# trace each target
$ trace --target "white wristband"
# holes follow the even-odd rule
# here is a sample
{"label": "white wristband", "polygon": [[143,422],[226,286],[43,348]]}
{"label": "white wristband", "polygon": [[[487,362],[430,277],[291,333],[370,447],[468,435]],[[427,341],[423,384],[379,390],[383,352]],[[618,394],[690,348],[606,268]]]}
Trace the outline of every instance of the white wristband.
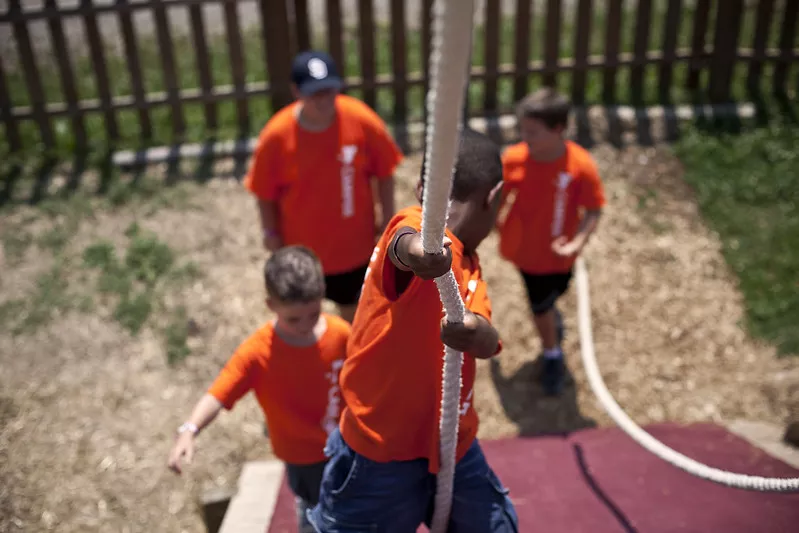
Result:
{"label": "white wristband", "polygon": [[198,433],[198,427],[194,424],[190,422],[185,422],[177,429],[178,435],[188,431],[195,435]]}

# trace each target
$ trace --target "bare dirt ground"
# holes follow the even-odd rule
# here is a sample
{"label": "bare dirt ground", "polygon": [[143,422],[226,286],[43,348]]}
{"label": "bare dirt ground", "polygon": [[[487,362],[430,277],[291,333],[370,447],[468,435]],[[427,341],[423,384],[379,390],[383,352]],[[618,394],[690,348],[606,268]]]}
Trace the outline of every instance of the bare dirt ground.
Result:
{"label": "bare dirt ground", "polygon": [[[231,175],[232,164],[219,162],[212,181],[191,187],[192,208],[159,210],[148,216],[130,207],[99,214],[94,221],[81,224],[65,250],[76,255],[100,236],[118,240],[133,219],[157,233],[177,252],[198,264],[203,276],[176,297],[198,327],[189,341],[193,353],[174,369],[167,366],[163,348],[151,328],[132,338],[101,307],[94,314],[65,313],[31,335],[14,337],[3,330],[0,339],[0,531],[119,532],[203,532],[197,500],[202,490],[215,486],[234,487],[243,461],[270,457],[269,443],[262,437],[262,420],[253,397],[248,395],[232,413],[225,413],[200,437],[197,458],[182,478],[169,473],[164,464],[175,430],[237,344],[266,318],[260,269],[265,256],[259,244],[253,201]],[[799,375],[790,369],[796,361],[776,358],[771,348],[748,339],[739,326],[743,311],[734,280],[722,260],[718,239],[702,225],[690,191],[680,179],[681,168],[666,148],[627,148],[623,152],[602,144],[593,150],[606,184],[609,205],[599,231],[586,252],[590,275],[596,350],[603,375],[613,395],[639,424],[662,421],[721,421],[742,418],[782,423],[799,409]],[[494,235],[480,248],[498,323],[507,348],[495,363],[480,362],[476,394],[482,438],[570,430],[609,422],[588,387],[579,360],[574,291],[561,303],[568,327],[565,348],[574,379],[561,399],[543,398],[533,381],[539,347],[529,318],[522,285],[512,267],[498,257]],[[18,267],[2,266],[2,300],[24,292],[52,258],[32,248]],[[399,206],[410,205],[419,156],[409,158],[398,178]],[[20,223],[26,212],[4,215],[3,224]]]}

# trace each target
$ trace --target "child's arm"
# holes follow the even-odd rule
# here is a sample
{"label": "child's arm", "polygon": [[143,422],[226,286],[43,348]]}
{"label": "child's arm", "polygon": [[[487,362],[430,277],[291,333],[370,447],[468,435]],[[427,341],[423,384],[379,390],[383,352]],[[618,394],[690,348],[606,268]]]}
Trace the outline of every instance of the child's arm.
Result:
{"label": "child's arm", "polygon": [[275,251],[282,247],[282,239],[278,230],[278,212],[276,202],[268,200],[258,199],[258,207],[262,230],[262,234],[263,244],[266,249],[270,251]]}
{"label": "child's arm", "polygon": [[194,408],[191,415],[183,427],[188,429],[178,434],[176,441],[169,455],[168,467],[179,475],[182,471],[180,462],[185,456],[186,464],[191,463],[194,452],[194,439],[199,432],[213,421],[221,410],[223,406],[215,397],[210,394],[206,393],[199,401]]}
{"label": "child's arm", "polygon": [[467,310],[462,323],[447,323],[445,318],[442,322],[441,339],[448,346],[461,352],[468,353],[477,359],[488,359],[497,354],[499,343],[499,334],[486,318]]}
{"label": "child's arm", "polygon": [[452,258],[450,248],[451,240],[445,236],[442,251],[436,254],[429,254],[425,252],[422,243],[422,235],[413,228],[407,226],[398,229],[389,247],[388,255],[395,267],[401,271],[410,272],[423,279],[434,279],[447,273],[451,269]]}
{"label": "child's arm", "polygon": [[566,257],[574,255],[579,255],[588,242],[589,239],[598,226],[599,220],[601,216],[601,209],[596,209],[592,210],[586,210],[577,233],[571,241],[568,241],[564,235],[552,242],[552,249],[558,255]]}

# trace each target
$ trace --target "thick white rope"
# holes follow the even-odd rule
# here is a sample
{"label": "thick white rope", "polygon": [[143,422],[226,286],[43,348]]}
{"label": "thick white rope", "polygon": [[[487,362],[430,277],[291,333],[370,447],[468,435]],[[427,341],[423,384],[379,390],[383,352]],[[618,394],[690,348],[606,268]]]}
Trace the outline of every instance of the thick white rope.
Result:
{"label": "thick white rope", "polygon": [[733,473],[710,467],[694,460],[668,447],[654,438],[637,425],[621,408],[616,402],[605,385],[598,367],[594,351],[591,322],[591,312],[587,270],[582,257],[578,257],[575,266],[575,273],[578,302],[578,317],[580,342],[582,359],[589,383],[593,391],[608,414],[619,427],[641,446],[661,459],[697,477],[730,487],[765,492],[792,492],[799,491],[799,478],[770,478]]}
{"label": "thick white rope", "polygon": [[[429,92],[426,97],[427,120],[422,229],[423,250],[432,254],[441,252],[445,229],[449,211],[449,200],[461,129],[464,96],[468,81],[474,6],[474,0],[435,0],[432,7],[432,33]],[[462,353],[446,347],[444,357],[440,430],[440,469],[438,474],[433,516],[430,529],[432,533],[443,533],[448,529],[455,464],[460,405]],[[448,322],[463,322],[465,308],[454,275],[451,271],[435,280]]]}

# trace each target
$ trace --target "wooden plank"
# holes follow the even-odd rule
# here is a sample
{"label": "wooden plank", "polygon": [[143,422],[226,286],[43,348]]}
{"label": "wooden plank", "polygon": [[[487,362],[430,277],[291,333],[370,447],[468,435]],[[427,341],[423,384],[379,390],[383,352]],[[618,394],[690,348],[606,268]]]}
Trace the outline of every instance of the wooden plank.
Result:
{"label": "wooden plank", "polygon": [[784,61],[776,64],[774,69],[773,88],[775,94],[786,94],[786,82],[791,65],[790,60],[796,34],[797,14],[799,11],[799,0],[785,0],[785,9],[783,15],[783,19],[780,31],[779,45]]}
{"label": "wooden plank", "polygon": [[613,103],[616,99],[616,85],[617,67],[614,65],[618,60],[620,48],[620,41],[622,21],[622,0],[608,0],[607,25],[605,39],[605,62],[609,65],[604,69],[603,78],[603,100],[607,103]]}
{"label": "wooden plank", "polygon": [[[51,19],[58,18],[82,17],[86,15],[117,14],[120,8],[114,3],[110,2],[96,3],[82,3],[76,4],[72,1],[69,7],[59,4],[57,8],[43,6],[30,8],[14,13],[8,11],[0,14],[0,23],[9,23]],[[155,6],[166,3],[171,7],[177,7],[206,4],[218,4],[221,0],[142,0],[130,4],[124,9],[128,12],[149,11]]]}
{"label": "wooden plank", "polygon": [[264,43],[266,54],[268,71],[268,77],[271,89],[271,95],[272,111],[275,112],[287,105],[293,100],[290,89],[291,58],[284,53],[290,46],[289,26],[286,0],[259,0],[259,5]]}
{"label": "wooden plank", "polygon": [[[231,85],[215,86],[211,94],[205,94],[198,88],[183,89],[179,92],[180,100],[185,103],[213,103],[235,99],[235,90]],[[628,53],[623,53],[618,55],[614,61],[608,62],[603,54],[588,56],[587,65],[588,70],[600,70],[604,72],[607,68],[622,68],[640,64],[641,60]],[[389,74],[377,74],[373,82],[368,83],[357,77],[346,77],[343,83],[350,89],[381,88],[389,88],[394,85],[393,76]],[[738,61],[747,62],[758,60],[765,60],[776,63],[786,60],[778,49],[769,49],[756,56],[751,49],[739,49]],[[689,49],[679,49],[676,53],[675,61],[684,63],[695,61],[703,67],[711,62],[711,54],[706,52],[698,58],[694,57]],[[245,85],[245,93],[248,97],[270,95],[275,92],[273,87],[265,82],[252,82]],[[137,105],[132,96],[127,95],[113,98],[111,107],[114,111],[136,109]],[[150,109],[168,104],[168,95],[162,92],[146,94],[145,108]],[[95,99],[80,101],[78,106],[81,114],[94,113],[104,110],[101,102]],[[33,118],[33,109],[27,106],[18,106],[10,110],[8,116],[16,120],[29,120]],[[46,105],[46,113],[52,117],[69,116],[69,108],[63,103],[51,103]],[[423,72],[409,72],[406,81],[408,87],[424,86],[425,80]],[[507,63],[498,65],[498,74],[500,78],[513,77],[517,71],[515,63]],[[661,51],[647,51],[645,63],[651,65],[659,65],[665,61]],[[573,58],[562,58],[557,68],[557,72],[569,73],[577,68]],[[548,71],[543,61],[535,60],[528,63],[527,70],[534,74],[541,74]],[[471,80],[481,80],[485,78],[484,68],[472,65],[470,75]],[[792,52],[792,57],[799,57],[799,47]]]}
{"label": "wooden plank", "polygon": [[179,87],[176,73],[174,49],[166,7],[162,2],[154,6],[153,15],[155,22],[156,36],[158,43],[164,77],[164,83],[171,110],[172,128],[176,140],[180,140],[186,130],[186,126],[182,104],[179,98]]}
{"label": "wooden plank", "polygon": [[343,43],[343,28],[342,23],[341,0],[327,0],[326,5],[327,36],[328,46],[328,50],[338,68],[341,75],[346,75],[346,65],[344,60]]}
{"label": "wooden plank", "polygon": [[[701,53],[705,52],[705,45],[710,13],[710,0],[697,0],[695,8],[691,47],[693,53],[695,57],[699,57]],[[699,89],[699,84],[702,66],[695,61],[689,62],[689,70],[686,82],[687,87],[693,91]]]}
{"label": "wooden plank", "polygon": [[671,102],[671,91],[673,80],[673,68],[676,57],[676,52],[681,20],[682,0],[668,0],[662,47],[664,62],[660,64],[659,72],[658,76],[659,80],[659,97],[662,102]]}
{"label": "wooden plank", "polygon": [[485,27],[484,50],[484,61],[486,77],[484,86],[483,113],[487,115],[492,115],[497,113],[498,109],[498,102],[497,97],[498,85],[497,70],[499,62],[500,30],[500,4],[499,0],[487,0],[485,7]]}
{"label": "wooden plank", "polygon": [[524,98],[528,93],[529,71],[527,67],[530,60],[530,42],[531,6],[531,0],[517,0],[516,6],[514,55],[514,59],[516,71],[514,77],[514,100],[517,102]]}
{"label": "wooden plank", "polygon": [[135,31],[130,10],[126,8],[130,5],[129,0],[116,0],[116,4],[120,7],[118,14],[125,56],[130,75],[132,94],[138,105],[138,117],[140,129],[140,134],[143,139],[151,139],[153,136],[151,119],[148,110],[144,107],[145,95],[142,72]]}
{"label": "wooden plank", "polygon": [[117,119],[112,106],[112,98],[104,52],[104,48],[99,31],[95,13],[89,9],[92,5],[92,0],[81,0],[81,4],[84,10],[83,20],[86,32],[92,64],[96,79],[99,99],[103,107],[104,122],[107,136],[110,141],[114,142],[119,139],[119,131]]}
{"label": "wooden plank", "polygon": [[[358,0],[358,11],[360,36],[359,41],[359,48],[361,75],[365,83],[373,83],[376,75],[375,48],[375,41],[374,36],[375,30],[374,11],[373,0]],[[370,107],[376,109],[376,91],[373,86],[363,90],[362,97],[364,102]]]}
{"label": "wooden plank", "polygon": [[[755,33],[753,38],[752,47],[753,51],[757,54],[761,53],[767,48],[769,34],[774,8],[774,0],[760,0],[757,7]],[[749,91],[759,93],[763,70],[764,62],[761,60],[755,60],[749,63],[747,79],[747,84]]]}
{"label": "wooden plank", "polygon": [[392,71],[394,79],[393,89],[394,93],[394,115],[393,120],[398,124],[405,123],[408,116],[407,93],[407,62],[405,4],[405,0],[391,0],[391,37],[392,59]]}
{"label": "wooden plank", "polygon": [[[55,139],[51,123],[45,111],[46,101],[37,63],[32,46],[27,22],[18,21],[13,24],[13,33],[17,46],[21,65],[33,113],[33,117],[39,129],[42,143],[47,149],[55,147]],[[20,11],[21,7],[19,0],[13,0],[9,6],[9,11]]]}
{"label": "wooden plank", "polygon": [[631,100],[634,105],[642,105],[645,97],[644,92],[644,83],[645,67],[644,62],[649,43],[649,38],[651,31],[651,17],[652,5],[651,0],[638,0],[636,16],[636,23],[634,39],[634,55],[637,59],[641,60],[641,64],[636,65],[631,68]]}
{"label": "wooden plank", "polygon": [[237,126],[240,134],[246,134],[249,130],[249,112],[247,100],[244,94],[244,87],[246,82],[245,61],[242,46],[242,39],[236,2],[226,1],[224,5],[224,15],[233,85],[236,93]]}
{"label": "wooden plank", "polygon": [[723,103],[729,101],[731,97],[731,85],[733,72],[736,61],[736,55],[743,12],[743,0],[724,0],[717,3],[717,9],[714,42],[714,48],[709,88],[709,95],[713,103]]}
{"label": "wooden plank", "polygon": [[311,48],[310,30],[309,21],[309,16],[307,0],[294,0],[294,24],[295,36],[297,44],[297,52],[305,51]]}
{"label": "wooden plank", "polygon": [[[189,6],[189,17],[190,21],[193,47],[196,55],[196,63],[198,70],[199,83],[203,96],[211,96],[213,89],[213,81],[211,73],[210,58],[206,35],[204,19],[201,5],[198,4]],[[218,126],[218,117],[217,106],[212,102],[208,101],[204,103],[204,116],[206,127],[212,130],[216,130]]]}
{"label": "wooden plank", "polygon": [[573,72],[572,79],[572,102],[576,105],[584,105],[585,99],[587,76],[587,59],[589,54],[589,50],[593,9],[592,0],[580,0],[576,12],[575,59],[575,64],[576,68]]}
{"label": "wooden plank", "polygon": [[[72,133],[78,150],[85,150],[87,146],[87,134],[83,117],[78,107],[79,97],[76,89],[74,72],[70,58],[61,19],[52,17],[48,22],[53,52],[58,68],[65,101],[71,116]],[[51,7],[56,6],[56,0],[46,0],[45,5]]]}
{"label": "wooden plank", "polygon": [[557,85],[557,77],[556,72],[559,54],[559,45],[561,33],[561,0],[548,0],[547,5],[546,24],[544,54],[544,60],[547,70],[543,77],[543,85],[553,87]]}
{"label": "wooden plank", "polygon": [[21,150],[22,146],[17,121],[12,113],[12,105],[1,54],[0,57],[0,114],[5,130],[11,153]]}

